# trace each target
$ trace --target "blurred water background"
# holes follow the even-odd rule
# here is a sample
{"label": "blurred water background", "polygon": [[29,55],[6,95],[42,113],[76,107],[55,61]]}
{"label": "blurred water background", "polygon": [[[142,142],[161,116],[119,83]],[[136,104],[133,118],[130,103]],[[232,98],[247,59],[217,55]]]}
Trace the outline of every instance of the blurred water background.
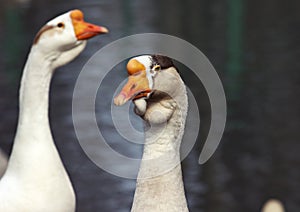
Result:
{"label": "blurred water background", "polygon": [[[208,162],[200,166],[197,161],[209,128],[210,120],[210,108],[205,90],[192,74],[184,66],[180,66],[180,71],[185,81],[195,96],[199,105],[201,120],[200,134],[197,143],[190,154],[183,162],[185,186],[190,211],[227,212],[239,211],[248,212],[259,211],[266,200],[270,198],[277,198],[283,201],[288,212],[300,212],[300,142],[299,138],[300,94],[299,58],[300,54],[300,1],[262,0],[210,0],[161,0],[144,1],[132,0],[87,0],[83,1],[33,0],[0,0],[0,41],[1,45],[0,58],[0,147],[5,153],[10,154],[17,122],[18,106],[18,90],[21,73],[34,35],[45,22],[59,14],[74,8],[83,10],[88,21],[106,26],[110,29],[110,33],[90,40],[85,51],[73,62],[59,69],[55,74],[51,88],[50,109],[50,121],[56,144],[77,193],[77,212],[108,211],[129,211],[132,202],[135,185],[135,181],[114,176],[102,170],[90,161],[81,148],[74,133],[72,118],[72,95],[76,80],[81,69],[91,56],[103,46],[119,38],[136,33],[153,32],[165,33],[183,38],[197,47],[207,56],[216,69],[224,85],[228,107],[228,118],[224,136],[216,152]],[[125,140],[114,131],[109,112],[112,88],[126,78],[125,62],[118,65],[110,76],[111,84],[106,84],[107,93],[102,91],[101,96],[97,97],[97,118],[107,139],[114,150],[139,158],[143,147],[129,148]],[[133,115],[133,119],[139,125],[142,121]],[[96,136],[90,133],[90,139]]]}

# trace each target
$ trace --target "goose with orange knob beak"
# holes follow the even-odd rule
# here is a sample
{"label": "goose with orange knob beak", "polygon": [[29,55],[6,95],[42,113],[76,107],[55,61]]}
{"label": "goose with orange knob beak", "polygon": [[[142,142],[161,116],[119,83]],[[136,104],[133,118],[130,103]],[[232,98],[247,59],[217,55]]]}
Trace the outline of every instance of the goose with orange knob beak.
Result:
{"label": "goose with orange knob beak", "polygon": [[184,189],[182,175],[179,150],[184,130],[187,112],[188,103],[185,85],[171,59],[166,56],[160,55],[143,55],[130,59],[127,65],[128,80],[118,95],[113,99],[116,105],[120,106],[133,99],[135,107],[135,113],[139,115],[144,121],[145,135],[145,141],[141,141],[144,145],[144,150],[138,175],[132,208],[132,212],[148,211],[175,212],[187,212],[188,210]]}

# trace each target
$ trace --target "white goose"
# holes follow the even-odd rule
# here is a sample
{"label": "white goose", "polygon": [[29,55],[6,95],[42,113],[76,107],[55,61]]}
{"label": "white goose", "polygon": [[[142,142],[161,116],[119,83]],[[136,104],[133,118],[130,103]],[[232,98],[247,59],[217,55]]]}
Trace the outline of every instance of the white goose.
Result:
{"label": "white goose", "polygon": [[71,183],[62,163],[59,155],[54,143],[49,125],[48,114],[48,101],[50,81],[55,69],[71,61],[85,48],[86,40],[98,34],[109,32],[106,28],[98,26],[88,23],[83,20],[83,13],[79,10],[72,10],[48,22],[37,34],[34,41],[24,69],[20,87],[19,102],[20,106],[18,126],[11,155],[9,161],[7,169],[0,182],[0,211],[11,212],[43,212],[66,212],[75,210],[75,196]]}
{"label": "white goose", "polygon": [[271,199],[267,201],[264,205],[262,209],[262,212],[284,212],[285,210],[283,205],[280,200],[275,199]]}
{"label": "white goose", "polygon": [[183,184],[179,150],[184,130],[188,104],[187,99],[186,88],[171,59],[167,57],[158,55],[145,55],[131,59],[127,65],[127,69],[130,76],[127,83],[123,88],[119,95],[114,99],[115,105],[122,105],[130,99],[134,99],[135,107],[135,112],[143,118],[145,123],[145,140],[144,151],[138,176],[134,200],[131,211],[136,212],[146,211],[149,212],[183,212],[188,210]]}

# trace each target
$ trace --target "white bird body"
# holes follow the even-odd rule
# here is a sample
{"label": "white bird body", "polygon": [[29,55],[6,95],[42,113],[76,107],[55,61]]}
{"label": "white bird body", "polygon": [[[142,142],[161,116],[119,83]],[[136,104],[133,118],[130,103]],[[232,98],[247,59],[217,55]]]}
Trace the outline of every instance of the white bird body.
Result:
{"label": "white bird body", "polygon": [[[38,52],[37,48],[33,47],[30,54],[24,72],[20,92],[20,110],[18,128],[13,147],[13,151],[9,160],[8,168],[0,183],[0,211],[61,211],[60,208],[68,208],[70,212],[75,210],[75,195],[71,183],[62,163],[53,141],[49,126],[48,113],[48,101],[49,89],[52,72],[49,61],[42,59]],[[49,207],[50,204],[45,204],[45,199],[53,201],[51,204],[53,208]]]}
{"label": "white bird body", "polygon": [[[20,87],[19,102],[20,102],[18,126],[14,142],[13,148],[6,171],[0,182],[0,211],[11,212],[55,212],[64,212],[75,211],[75,195],[69,178],[63,165],[53,140],[49,124],[48,113],[49,89],[52,76],[56,67],[60,66],[69,62],[77,56],[85,47],[86,41],[78,39],[79,33],[75,33],[75,29],[73,17],[78,18],[82,17],[81,24],[89,24],[83,21],[83,14],[79,10],[74,10],[60,16],[47,23],[40,31],[37,35],[29,55],[24,69]],[[88,38],[100,33],[98,28],[99,32],[89,36]]]}
{"label": "white bird body", "polygon": [[282,202],[276,199],[269,199],[264,205],[262,209],[262,212],[284,212],[285,210],[283,205]]}
{"label": "white bird body", "polygon": [[[134,97],[135,112],[144,119],[145,127],[145,139],[144,150],[137,181],[133,204],[131,211],[136,212],[146,211],[149,212],[184,212],[188,211],[181,171],[180,151],[179,151],[184,129],[188,105],[186,89],[184,84],[170,59],[166,57],[156,56],[141,56],[133,59],[128,63],[127,68],[130,75],[128,82],[124,87],[120,94],[115,99],[115,103],[120,106],[130,99]],[[140,98],[147,95],[148,99]],[[148,57],[150,61],[145,62]],[[143,72],[139,72],[141,68]]]}

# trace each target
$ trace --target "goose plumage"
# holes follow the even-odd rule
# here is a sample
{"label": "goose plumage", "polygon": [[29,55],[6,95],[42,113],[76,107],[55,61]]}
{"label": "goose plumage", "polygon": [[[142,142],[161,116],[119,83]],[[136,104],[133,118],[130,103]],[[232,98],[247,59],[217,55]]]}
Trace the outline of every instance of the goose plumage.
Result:
{"label": "goose plumage", "polygon": [[127,65],[127,69],[129,76],[128,81],[123,88],[119,95],[115,97],[114,102],[117,105],[122,105],[133,98],[135,106],[135,112],[144,119],[145,137],[144,150],[137,180],[133,204],[131,210],[133,212],[147,211],[148,212],[183,212],[188,211],[187,203],[184,190],[179,149],[184,131],[188,105],[186,90],[185,86],[171,59],[165,56],[157,55],[144,55],[134,58],[129,61]]}
{"label": "goose plumage", "polygon": [[106,28],[91,24],[84,21],[83,13],[79,10],[72,10],[55,18],[47,23],[36,35],[25,66],[23,72],[20,88],[19,99],[19,117],[18,124],[11,155],[9,160],[7,169],[0,182],[0,211],[11,212],[49,212],[64,212],[75,211],[75,195],[70,181],[53,141],[48,118],[48,106],[50,81],[55,69],[71,61],[85,48],[86,40],[99,34],[109,32]]}
{"label": "goose plumage", "polygon": [[285,210],[283,205],[282,202],[276,199],[269,199],[264,205],[261,211],[262,212],[284,212]]}

